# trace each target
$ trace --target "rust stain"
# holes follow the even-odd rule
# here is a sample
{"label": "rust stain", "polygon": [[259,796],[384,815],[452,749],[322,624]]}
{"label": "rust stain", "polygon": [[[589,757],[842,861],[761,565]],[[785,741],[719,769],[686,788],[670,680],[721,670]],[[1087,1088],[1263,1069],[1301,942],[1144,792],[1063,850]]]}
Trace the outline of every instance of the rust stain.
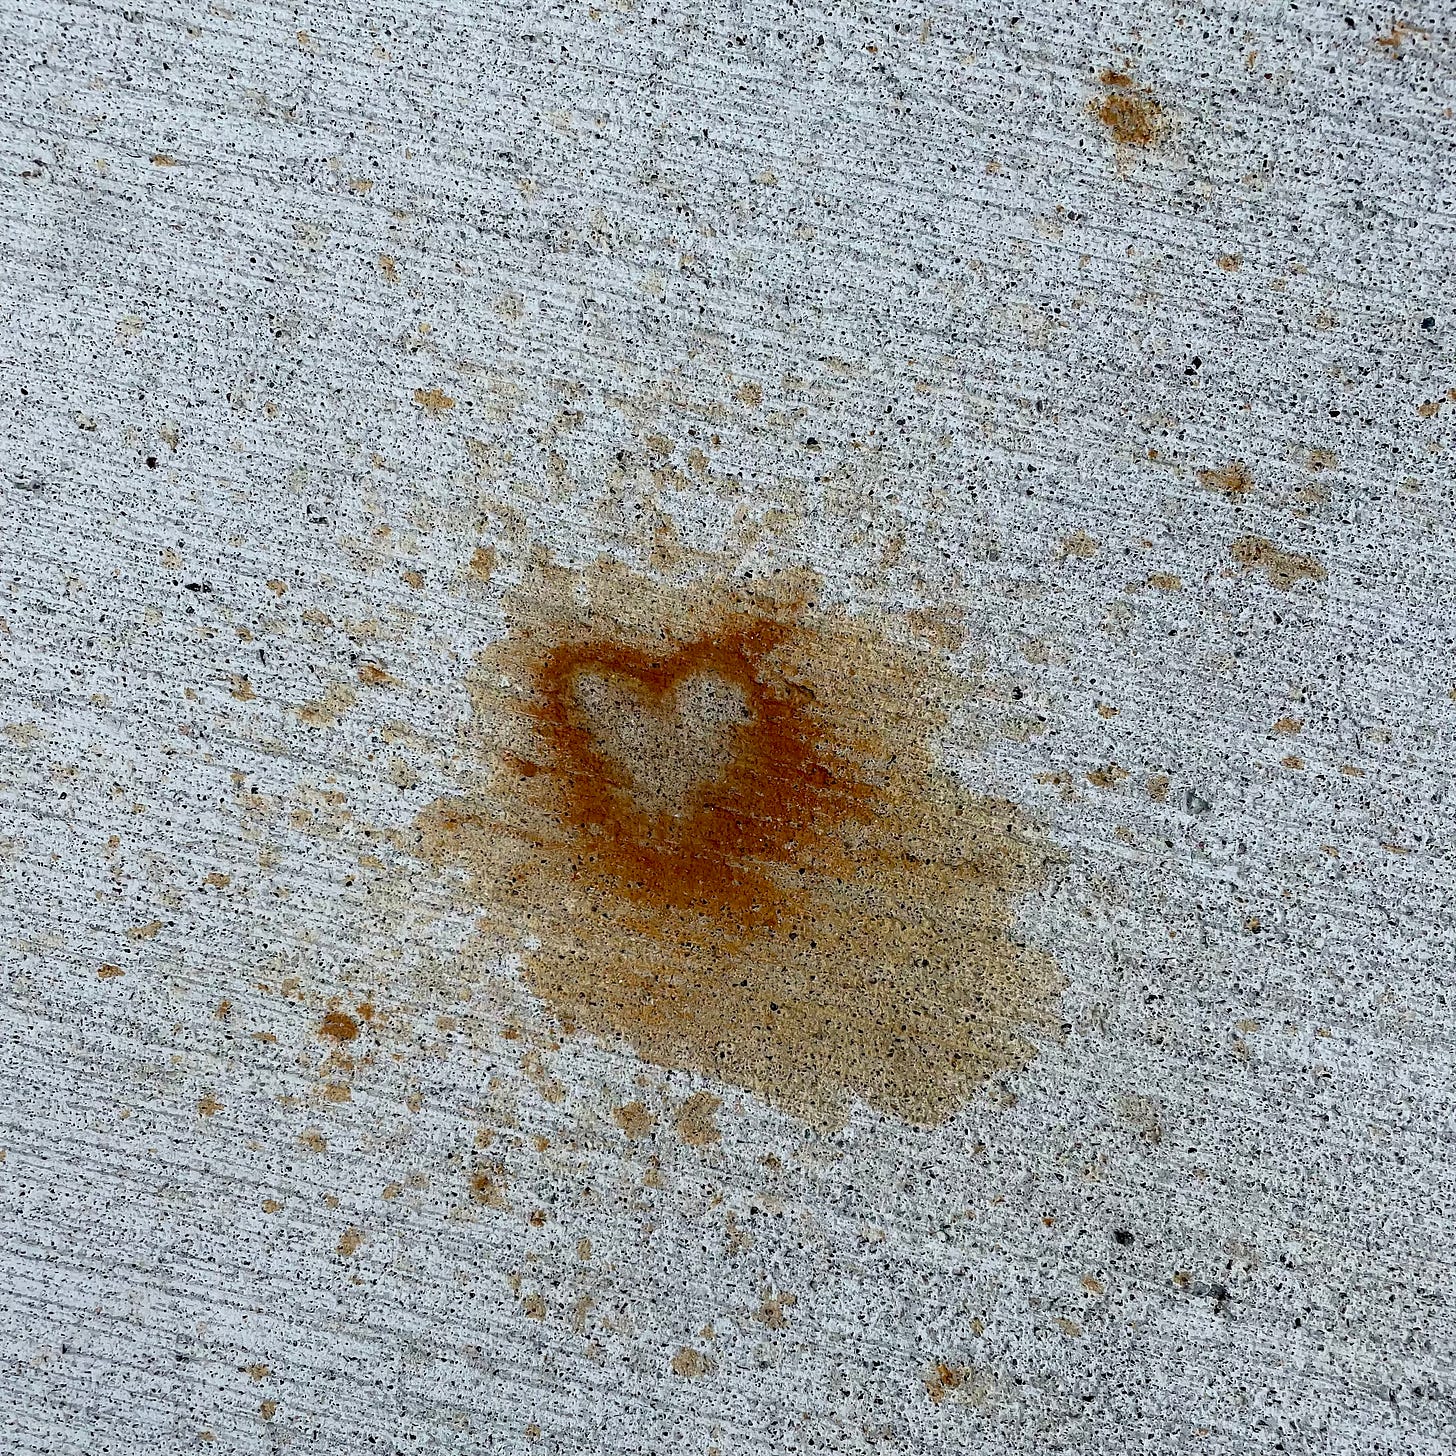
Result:
{"label": "rust stain", "polygon": [[414,402],[432,416],[438,418],[455,406],[455,399],[437,386],[431,386],[427,388],[416,388],[413,394]]}
{"label": "rust stain", "polygon": [[1223,494],[1231,499],[1250,493],[1254,486],[1254,481],[1245,463],[1240,460],[1235,460],[1217,469],[1201,469],[1197,471],[1198,482],[1206,490]]}
{"label": "rust stain", "polygon": [[1325,567],[1314,557],[1284,551],[1267,538],[1250,535],[1236,539],[1230,546],[1230,552],[1235,562],[1243,569],[1262,571],[1271,585],[1282,591],[1288,591],[1301,579],[1324,581],[1327,575]]}
{"label": "rust stain", "polygon": [[360,1030],[358,1022],[347,1013],[340,1010],[331,1010],[322,1018],[319,1028],[319,1035],[341,1042],[352,1040],[358,1037]]}
{"label": "rust stain", "polygon": [[476,1165],[469,1179],[469,1191],[471,1199],[481,1205],[504,1211],[510,1209],[506,1193],[507,1182],[505,1164],[499,1161]]}
{"label": "rust stain", "polygon": [[1091,103],[1092,114],[1105,128],[1118,146],[1147,150],[1159,142],[1166,128],[1166,121],[1161,107],[1150,91],[1125,71],[1106,69],[1098,78],[1104,90],[1102,96]]}
{"label": "rust stain", "polygon": [[690,1346],[680,1346],[674,1354],[670,1362],[672,1371],[675,1375],[685,1378],[698,1378],[711,1373],[716,1367],[713,1360],[702,1352]]}
{"label": "rust stain", "polygon": [[640,1141],[651,1135],[655,1128],[656,1119],[645,1105],[639,1100],[635,1100],[613,1110],[613,1118],[620,1130],[632,1141]]}
{"label": "rust stain", "polygon": [[1046,881],[1053,855],[1016,804],[971,792],[942,766],[937,740],[964,688],[937,653],[886,623],[816,607],[817,580],[804,572],[755,581],[662,585],[610,563],[571,572],[541,559],[507,602],[509,633],[481,656],[470,683],[476,744],[493,771],[478,792],[433,803],[416,820],[417,852],[429,862],[466,871],[471,899],[486,911],[481,950],[497,956],[503,939],[521,951],[524,980],[567,1030],[629,1043],[644,1060],[736,1084],[822,1127],[842,1125],[851,1096],[915,1125],[942,1122],[990,1075],[1024,1066],[1036,1052],[1026,1028],[1048,1024],[1061,979],[1049,956],[1018,944],[1012,932],[1016,899]]}
{"label": "rust stain", "polygon": [[715,1119],[717,1111],[722,1105],[722,1100],[709,1093],[700,1091],[687,1098],[674,1120],[674,1129],[678,1137],[684,1144],[694,1147],[704,1147],[720,1140],[721,1134]]}
{"label": "rust stain", "polygon": [[380,664],[365,660],[358,665],[357,673],[358,681],[367,686],[398,686],[398,679]]}

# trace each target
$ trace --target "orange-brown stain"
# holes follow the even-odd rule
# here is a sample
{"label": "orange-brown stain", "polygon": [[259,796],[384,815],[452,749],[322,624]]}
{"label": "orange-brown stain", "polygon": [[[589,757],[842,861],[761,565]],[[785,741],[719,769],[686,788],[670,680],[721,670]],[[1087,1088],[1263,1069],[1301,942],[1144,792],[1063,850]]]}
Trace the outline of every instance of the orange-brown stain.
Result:
{"label": "orange-brown stain", "polygon": [[1247,494],[1253,489],[1254,481],[1245,463],[1240,460],[1234,460],[1221,467],[1197,470],[1197,479],[1204,489],[1234,498]]}
{"label": "orange-brown stain", "polygon": [[1035,1053],[1026,1028],[1047,1021],[1061,981],[1050,958],[1013,938],[1016,900],[1046,880],[1052,855],[1016,804],[975,792],[945,769],[937,741],[964,689],[939,652],[882,623],[817,606],[809,574],[667,587],[608,563],[579,573],[539,561],[508,603],[509,632],[482,655],[470,683],[478,748],[492,769],[483,789],[429,806],[415,824],[424,858],[465,870],[494,955],[504,939],[522,954],[524,979],[567,1029],[628,1043],[649,1062],[721,1078],[825,1127],[842,1124],[851,1097],[917,1125],[943,1121],[990,1075],[1024,1066]]}
{"label": "orange-brown stain", "polygon": [[1092,113],[1119,146],[1146,149],[1158,142],[1165,128],[1162,108],[1150,92],[1125,71],[1109,69],[1102,72],[1099,79],[1104,90],[1102,95],[1091,104]]}
{"label": "orange-brown stain", "polygon": [[330,1010],[322,1019],[318,1029],[321,1036],[341,1042],[356,1039],[360,1033],[359,1023],[347,1013],[340,1010]]}
{"label": "orange-brown stain", "polygon": [[943,1361],[938,1361],[924,1380],[927,1393],[934,1404],[939,1405],[952,1393],[962,1390],[972,1379],[975,1372],[968,1366],[953,1366]]}
{"label": "orange-brown stain", "polygon": [[468,1184],[470,1196],[475,1203],[501,1210],[509,1209],[509,1204],[506,1194],[506,1172],[504,1162],[493,1161],[489,1163],[478,1164],[471,1173]]}
{"label": "orange-brown stain", "polygon": [[1246,571],[1255,570],[1263,572],[1270,584],[1279,590],[1288,591],[1300,580],[1324,581],[1327,573],[1325,568],[1315,557],[1284,551],[1267,538],[1250,535],[1236,539],[1230,546],[1230,553],[1236,563]]}
{"label": "orange-brown stain", "polygon": [[674,1129],[678,1137],[686,1146],[705,1147],[720,1140],[721,1133],[716,1121],[716,1115],[722,1104],[722,1100],[709,1093],[700,1091],[690,1096],[679,1110],[674,1120]]}

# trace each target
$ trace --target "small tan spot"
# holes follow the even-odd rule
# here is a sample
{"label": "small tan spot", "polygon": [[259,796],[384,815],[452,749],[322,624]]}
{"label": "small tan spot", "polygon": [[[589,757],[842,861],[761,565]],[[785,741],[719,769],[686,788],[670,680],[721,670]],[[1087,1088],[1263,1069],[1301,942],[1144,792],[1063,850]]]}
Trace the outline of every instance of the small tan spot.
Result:
{"label": "small tan spot", "polygon": [[633,1141],[639,1141],[651,1135],[656,1125],[656,1118],[640,1100],[635,1100],[613,1110],[613,1119],[624,1134]]}
{"label": "small tan spot", "polygon": [[229,682],[231,695],[236,699],[242,701],[249,701],[256,698],[256,694],[247,676],[239,674],[230,676]]}
{"label": "small tan spot", "polygon": [[196,1106],[198,1114],[204,1117],[211,1117],[224,1108],[223,1104],[210,1093],[206,1093],[198,1099]]}
{"label": "small tan spot", "polygon": [[262,1418],[266,1421],[271,1421],[277,1413],[278,1403],[275,1399],[269,1398],[260,1402],[259,1411]]}
{"label": "small tan spot", "polygon": [[377,266],[382,277],[390,284],[397,284],[399,280],[396,260],[392,255],[380,254],[377,260]]}
{"label": "small tan spot", "polygon": [[541,1320],[547,1316],[547,1302],[540,1293],[533,1293],[525,1296],[521,1302],[523,1313],[529,1318]]}
{"label": "small tan spot", "polygon": [[1292,770],[1303,770],[1305,766],[1304,760],[1298,756],[1293,754],[1284,756],[1281,760],[1282,767]]}
{"label": "small tan spot", "polygon": [[1156,802],[1162,802],[1166,800],[1170,787],[1170,777],[1166,774],[1154,774],[1148,779],[1147,790],[1149,798]]}
{"label": "small tan spot", "polygon": [[155,919],[145,924],[128,929],[125,933],[129,939],[140,941],[154,939],[163,927],[164,922],[159,919]]}
{"label": "small tan spot", "polygon": [[1074,557],[1086,559],[1091,558],[1098,550],[1098,542],[1083,530],[1078,530],[1061,539],[1057,553],[1059,559]]}
{"label": "small tan spot", "polygon": [[1315,557],[1283,551],[1267,538],[1249,535],[1239,538],[1230,545],[1230,552],[1235,562],[1246,571],[1256,570],[1263,572],[1270,584],[1278,590],[1288,591],[1300,580],[1324,581],[1327,574],[1323,565]]}
{"label": "small tan spot", "polygon": [[336,723],[356,700],[356,695],[351,686],[336,684],[327,689],[322,698],[312,703],[301,705],[295,710],[300,720],[312,727],[327,727]]}
{"label": "small tan spot", "polygon": [[467,569],[470,576],[482,582],[490,581],[498,567],[498,554],[493,546],[477,546],[474,550]]}
{"label": "small tan spot", "polygon": [[789,1323],[785,1311],[797,1303],[797,1298],[792,1294],[781,1290],[774,1294],[765,1294],[752,1317],[767,1328],[778,1331],[787,1328]]}
{"label": "small tan spot", "polygon": [[1272,725],[1271,732],[1276,735],[1285,736],[1291,736],[1299,734],[1302,730],[1303,720],[1286,716],[1280,718]]}
{"label": "small tan spot", "polygon": [[1201,469],[1197,471],[1197,479],[1203,489],[1233,498],[1248,494],[1254,487],[1254,480],[1246,464],[1240,460],[1234,460],[1219,468]]}
{"label": "small tan spot", "polygon": [[253,1381],[261,1381],[269,1375],[270,1371],[269,1366],[264,1363],[254,1363],[246,1367],[246,1372]]}
{"label": "small tan spot", "polygon": [[315,1153],[324,1153],[327,1149],[327,1141],[323,1134],[317,1129],[309,1128],[299,1135],[297,1140],[302,1146]]}
{"label": "small tan spot", "polygon": [[935,1364],[924,1380],[926,1391],[933,1404],[940,1405],[952,1394],[966,1389],[974,1379],[974,1372],[971,1367],[964,1365],[952,1365],[941,1360]]}
{"label": "small tan spot", "polygon": [[365,1236],[362,1230],[356,1227],[349,1227],[343,1233],[338,1240],[337,1251],[340,1257],[348,1258],[353,1256],[358,1250],[364,1241]]}
{"label": "small tan spot", "polygon": [[1128,777],[1128,771],[1115,763],[1111,763],[1086,773],[1086,780],[1095,787],[1106,791],[1114,790],[1120,782]]}
{"label": "small tan spot", "polygon": [[1183,586],[1182,580],[1178,575],[1167,573],[1155,573],[1148,576],[1148,585],[1162,591],[1173,592],[1181,590]]}
{"label": "small tan spot", "polygon": [[1337,453],[1333,449],[1323,448],[1316,448],[1309,452],[1306,463],[1308,469],[1313,472],[1317,472],[1337,468],[1339,462]]}
{"label": "small tan spot", "polygon": [[1217,256],[1217,266],[1225,272],[1232,272],[1236,271],[1242,266],[1243,260],[1242,254],[1221,252]]}
{"label": "small tan spot", "polygon": [[110,979],[122,976],[124,972],[120,966],[110,963],[104,963],[98,967],[97,974],[99,979]]}
{"label": "small tan spot", "polygon": [[159,167],[169,168],[177,165],[175,158],[168,154],[162,153],[152,154],[150,159],[152,164]]}
{"label": "small tan spot", "polygon": [[1341,764],[1338,771],[1343,775],[1349,777],[1365,777],[1367,773],[1363,769],[1353,765],[1347,764]]}
{"label": "small tan spot", "polygon": [[709,1356],[691,1346],[679,1346],[670,1361],[672,1373],[683,1378],[699,1378],[710,1374],[715,1367],[714,1363]]}
{"label": "small tan spot", "polygon": [[704,1147],[720,1140],[721,1133],[716,1123],[716,1114],[723,1101],[707,1092],[701,1091],[691,1095],[679,1110],[674,1119],[674,1128],[678,1137],[684,1144],[694,1147]]}
{"label": "small tan spot", "polygon": [[265,1198],[260,1205],[261,1209],[265,1214],[272,1215],[282,1211],[284,1206],[281,1201],[271,1198]]}
{"label": "small tan spot", "polygon": [[416,388],[413,396],[415,403],[432,416],[438,418],[455,406],[455,399],[436,386],[425,388]]}
{"label": "small tan spot", "polygon": [[1102,1282],[1095,1277],[1090,1275],[1082,1276],[1081,1285],[1086,1291],[1100,1297],[1105,1291],[1105,1287]]}
{"label": "small tan spot", "polygon": [[478,1164],[471,1173],[468,1186],[471,1199],[476,1203],[499,1210],[508,1210],[509,1204],[506,1193],[506,1172],[504,1162],[493,1161],[489,1163]]}
{"label": "small tan spot", "polygon": [[398,686],[398,680],[387,670],[382,665],[372,662],[367,661],[360,663],[357,672],[358,680],[363,684],[369,686]]}
{"label": "small tan spot", "polygon": [[758,383],[749,382],[744,384],[734,391],[734,398],[740,403],[748,407],[756,408],[762,404],[763,398],[763,389]]}

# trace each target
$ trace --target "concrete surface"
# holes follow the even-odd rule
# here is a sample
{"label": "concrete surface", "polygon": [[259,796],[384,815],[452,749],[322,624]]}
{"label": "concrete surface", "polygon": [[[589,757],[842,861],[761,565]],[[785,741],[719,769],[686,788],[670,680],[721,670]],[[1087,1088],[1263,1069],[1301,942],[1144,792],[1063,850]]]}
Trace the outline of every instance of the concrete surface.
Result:
{"label": "concrete surface", "polygon": [[[5,442],[0,894],[4,895],[1,1445],[17,1453],[1450,1452],[1455,1431],[1451,752],[1455,727],[1453,14],[1317,6],[156,5],[10,2],[0,11]],[[543,730],[530,652],[606,635],[572,708],[606,789],[678,835],[686,801],[737,774],[768,706],[830,726],[869,809],[815,848],[825,807],[766,821],[754,907],[797,887],[792,916],[750,907],[742,878],[722,881],[716,919],[603,878],[580,899],[581,843],[615,843],[608,819],[502,859],[551,822],[547,788],[577,785],[557,756],[522,768],[502,745]],[[765,607],[803,670],[686,669],[712,612]]]}

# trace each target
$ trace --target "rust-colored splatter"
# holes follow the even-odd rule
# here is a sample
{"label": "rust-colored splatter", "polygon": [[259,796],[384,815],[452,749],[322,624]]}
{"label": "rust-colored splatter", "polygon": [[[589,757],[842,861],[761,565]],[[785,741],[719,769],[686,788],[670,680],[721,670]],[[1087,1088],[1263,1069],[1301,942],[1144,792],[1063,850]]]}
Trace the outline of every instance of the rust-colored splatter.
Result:
{"label": "rust-colored splatter", "polygon": [[690,1346],[680,1346],[674,1354],[670,1362],[672,1371],[675,1375],[685,1378],[697,1378],[710,1374],[716,1365],[711,1358],[700,1351]]}
{"label": "rust-colored splatter", "polygon": [[964,1390],[972,1381],[975,1373],[969,1365],[951,1365],[943,1361],[938,1361],[924,1379],[926,1390],[933,1404],[939,1405],[952,1393]]}
{"label": "rust-colored splatter", "polygon": [[1248,493],[1254,488],[1254,481],[1245,463],[1240,460],[1234,460],[1223,466],[1215,469],[1201,469],[1196,473],[1199,484],[1206,490],[1223,494],[1233,499]]}
{"label": "rust-colored splatter", "polygon": [[509,1206],[506,1191],[507,1182],[505,1164],[499,1160],[480,1164],[472,1170],[468,1184],[471,1199],[478,1204],[500,1210],[507,1210]]}
{"label": "rust-colored splatter", "polygon": [[641,1100],[635,1100],[613,1110],[613,1118],[619,1128],[630,1140],[639,1141],[651,1136],[657,1120]]}
{"label": "rust-colored splatter", "polygon": [[1102,96],[1091,103],[1092,113],[1119,146],[1143,149],[1152,147],[1159,141],[1166,126],[1162,108],[1150,92],[1125,71],[1109,69],[1103,71],[1099,79],[1104,89]]}
{"label": "rust-colored splatter", "polygon": [[98,967],[97,974],[99,979],[112,979],[124,975],[123,968],[113,963],[103,963]]}
{"label": "rust-colored splatter", "polygon": [[936,741],[962,688],[938,652],[883,623],[815,607],[810,575],[665,587],[610,563],[577,573],[540,562],[507,604],[511,630],[482,656],[470,683],[478,740],[494,771],[482,791],[434,803],[417,820],[420,854],[433,863],[463,867],[491,928],[521,948],[526,982],[567,1028],[628,1042],[650,1062],[721,1078],[829,1128],[843,1123],[850,1096],[915,1124],[943,1121],[991,1074],[1024,1066],[1035,1053],[1026,1026],[1046,1023],[1061,981],[1051,959],[1012,938],[1015,900],[1045,881],[1052,857],[1016,804],[972,793],[942,766]]}
{"label": "rust-colored splatter", "polygon": [[1429,38],[1430,32],[1425,28],[1418,26],[1407,20],[1398,20],[1393,23],[1388,31],[1375,37],[1373,44],[1384,49],[1393,59],[1401,54],[1406,41],[1414,37]]}
{"label": "rust-colored splatter", "polygon": [[415,389],[413,396],[415,403],[432,416],[438,418],[455,406],[455,400],[437,386]]}
{"label": "rust-colored splatter", "polygon": [[1236,539],[1230,546],[1230,552],[1235,562],[1245,570],[1261,570],[1273,587],[1287,592],[1300,580],[1324,581],[1328,572],[1315,557],[1284,551],[1266,538],[1250,535]]}
{"label": "rust-colored splatter", "polygon": [[380,664],[370,661],[364,661],[359,664],[357,671],[358,681],[367,686],[397,686],[399,680]]}
{"label": "rust-colored splatter", "polygon": [[364,1234],[362,1230],[356,1227],[348,1227],[339,1238],[337,1249],[339,1256],[346,1258],[351,1257],[356,1253],[364,1241]]}
{"label": "rust-colored splatter", "polygon": [[335,1009],[326,1013],[320,1023],[318,1030],[320,1035],[340,1042],[352,1040],[358,1037],[360,1030],[358,1022],[346,1012]]}
{"label": "rust-colored splatter", "polygon": [[203,1094],[197,1101],[196,1105],[198,1114],[203,1117],[210,1117],[223,1109],[223,1105],[211,1092]]}
{"label": "rust-colored splatter", "polygon": [[716,1122],[716,1113],[722,1105],[721,1100],[709,1093],[700,1091],[690,1096],[679,1110],[674,1120],[674,1129],[678,1137],[684,1144],[694,1147],[704,1147],[720,1140],[721,1134]]}

